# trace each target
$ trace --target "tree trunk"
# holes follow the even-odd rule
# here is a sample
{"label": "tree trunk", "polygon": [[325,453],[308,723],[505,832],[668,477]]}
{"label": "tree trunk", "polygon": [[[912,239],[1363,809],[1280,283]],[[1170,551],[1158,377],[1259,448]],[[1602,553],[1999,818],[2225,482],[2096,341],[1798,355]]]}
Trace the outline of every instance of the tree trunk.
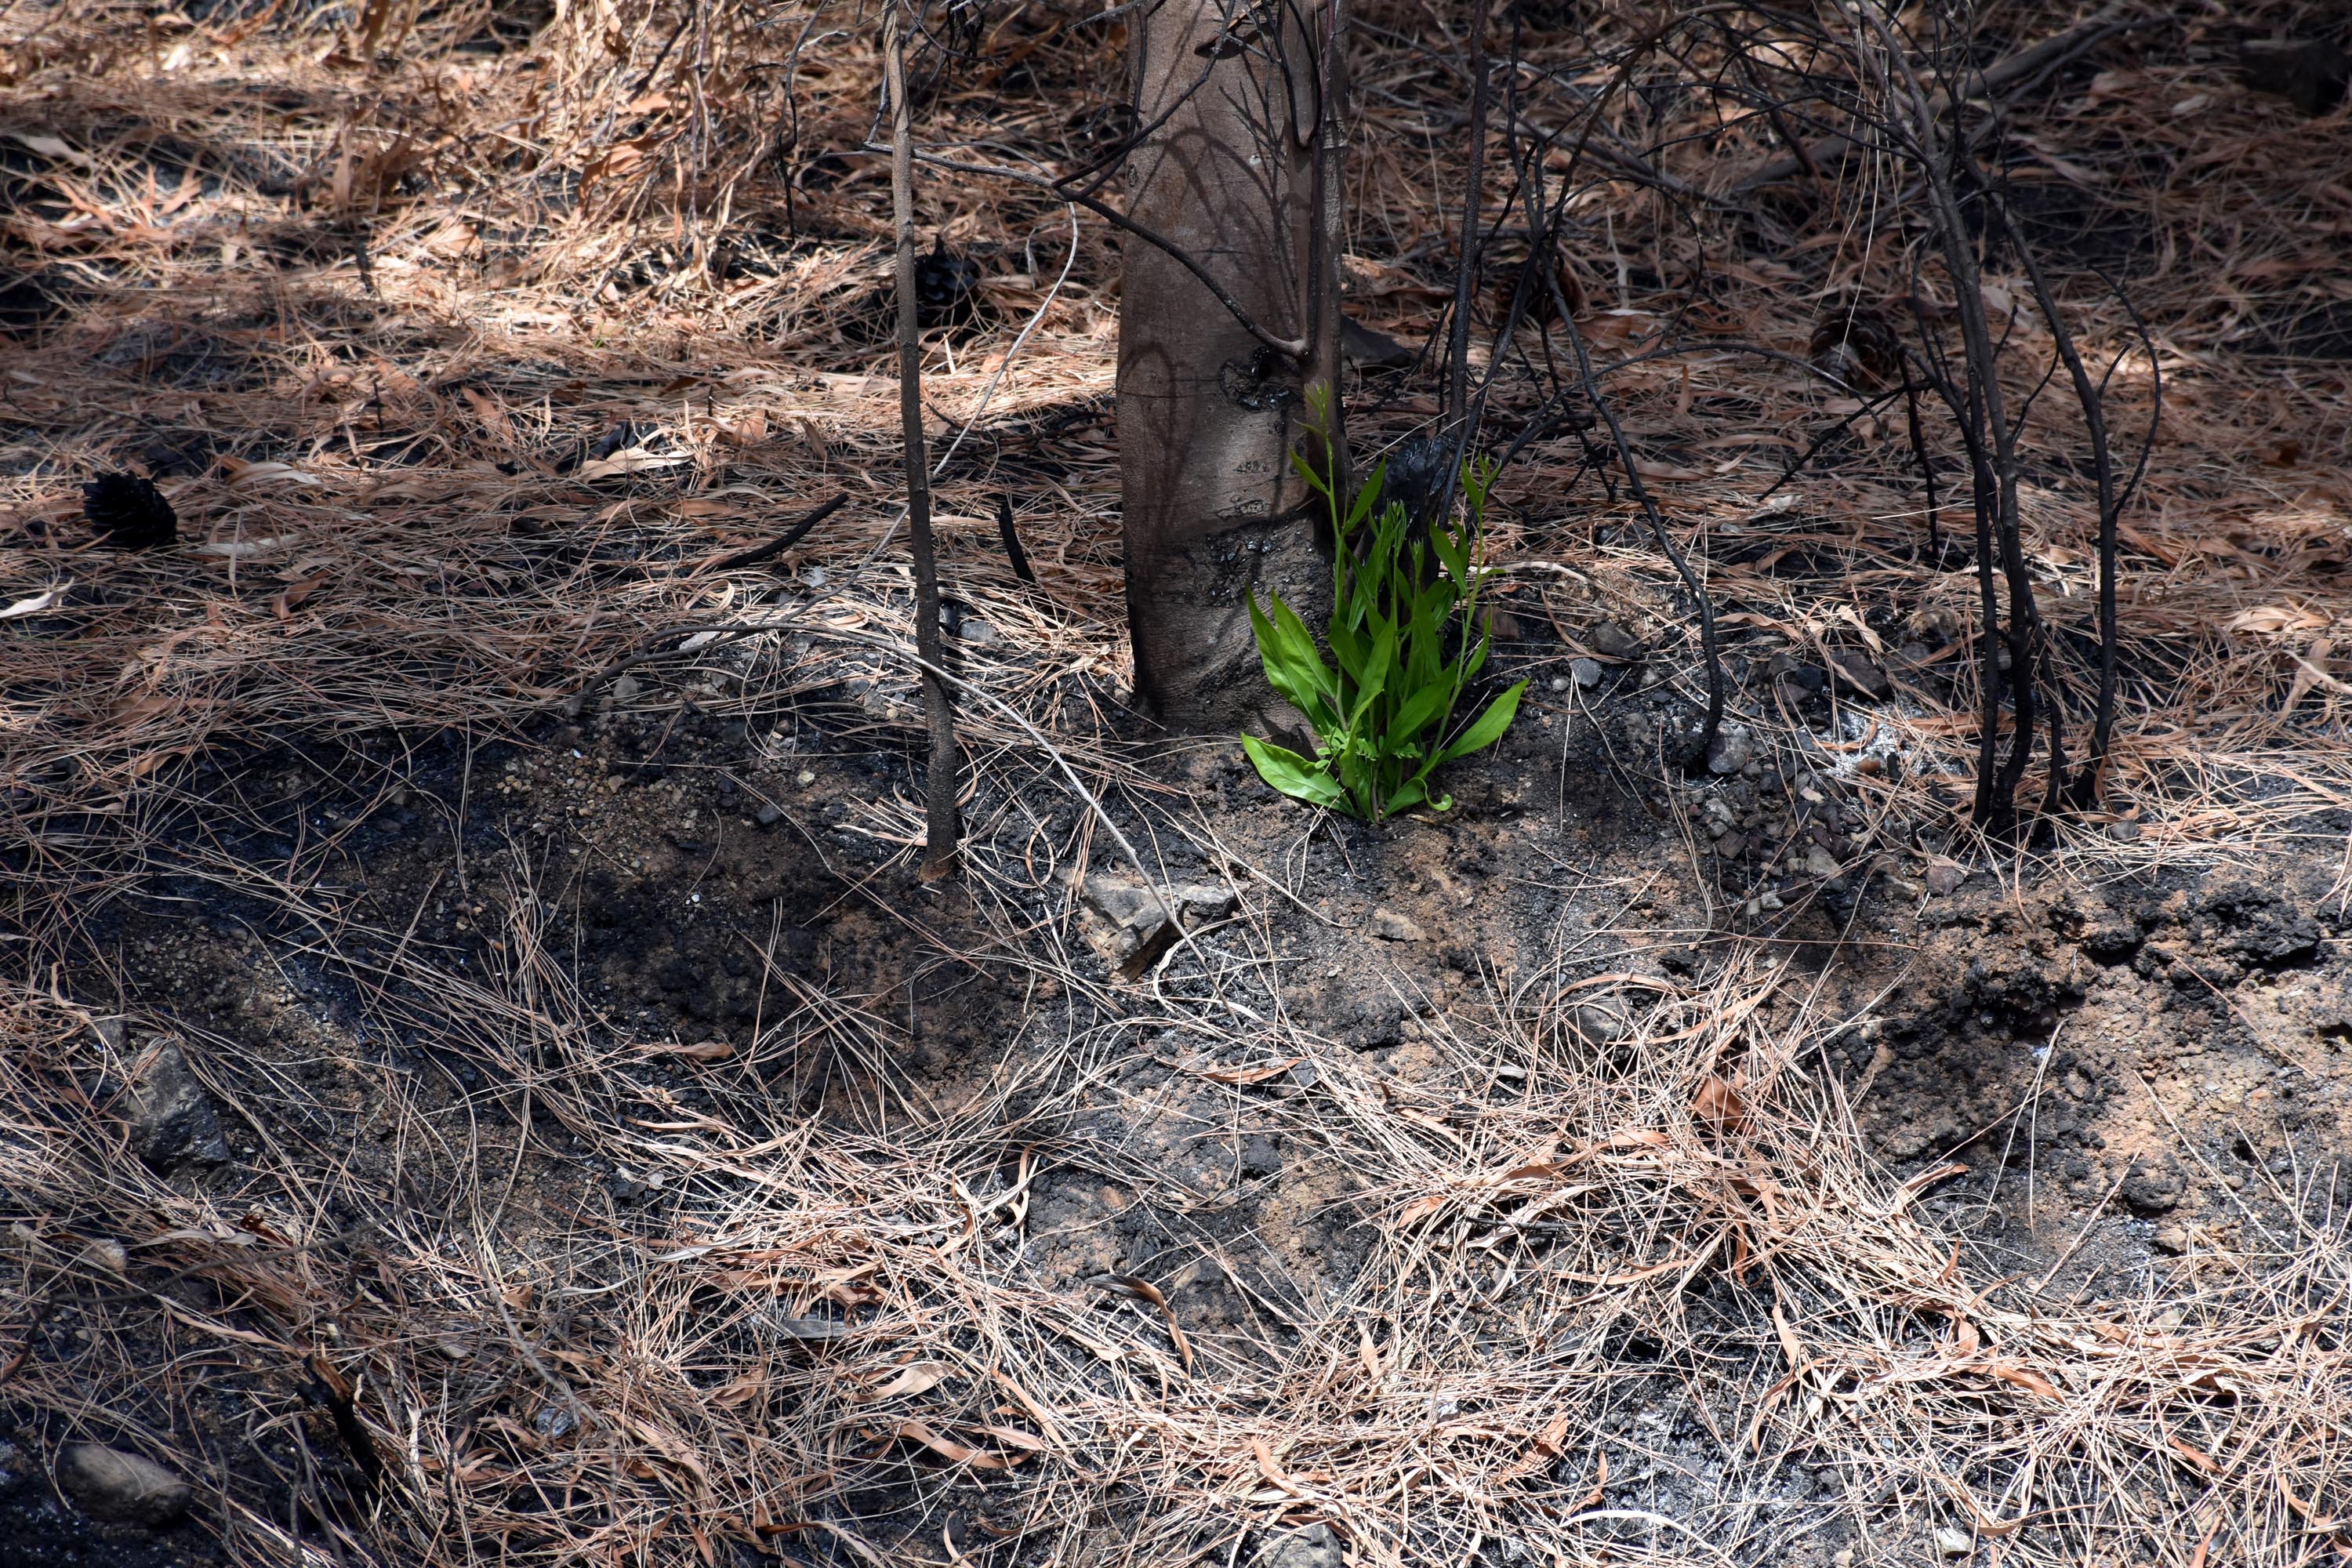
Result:
{"label": "tree trunk", "polygon": [[[1247,10],[1228,0],[1163,0],[1134,22],[1131,47],[1139,122],[1150,132],[1130,159],[1128,214],[1213,275],[1249,319],[1247,325],[1160,247],[1127,237],[1117,390],[1129,621],[1139,695],[1168,729],[1194,732],[1296,721],[1265,682],[1253,641],[1244,595],[1275,593],[1319,626],[1328,603],[1328,542],[1318,538],[1310,492],[1292,470],[1289,455],[1310,416],[1308,392],[1322,389],[1337,432],[1340,16],[1336,2]],[[1315,443],[1310,458],[1346,474],[1344,458]]]}

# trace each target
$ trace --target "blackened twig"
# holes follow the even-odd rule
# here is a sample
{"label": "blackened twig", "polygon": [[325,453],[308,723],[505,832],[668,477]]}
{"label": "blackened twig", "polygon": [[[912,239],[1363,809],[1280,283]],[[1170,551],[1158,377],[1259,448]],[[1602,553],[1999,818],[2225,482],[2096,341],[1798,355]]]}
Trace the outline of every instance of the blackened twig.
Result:
{"label": "blackened twig", "polygon": [[1034,584],[1037,581],[1018,535],[1013,503],[1009,494],[1001,494],[998,500],[997,521],[1001,540],[1011,567],[1017,579],[1025,584]]}
{"label": "blackened twig", "polygon": [[1582,333],[1577,330],[1556,273],[1547,269],[1546,276],[1562,319],[1571,323],[1565,335],[1571,345],[1586,397],[1608,426],[1633,495],[1644,512],[1654,536],[1693,597],[1699,616],[1703,653],[1706,668],[1708,700],[1705,720],[1689,752],[1679,761],[1687,770],[1704,769],[1719,731],[1726,701],[1724,675],[1719,656],[1717,630],[1710,596],[1667,531],[1663,517],[1642,479],[1633,451],[1612,406],[1601,393]]}
{"label": "blackened twig", "polygon": [[845,504],[849,498],[845,492],[823,503],[797,521],[773,541],[717,561],[708,570],[729,571],[762,563],[780,555],[798,543],[819,524]]}
{"label": "blackened twig", "polygon": [[1486,49],[1485,5],[1479,4],[1471,19],[1470,71],[1473,79],[1468,171],[1465,180],[1448,354],[1446,421],[1455,446],[1454,465],[1458,467],[1467,437],[1468,368],[1471,302],[1475,284],[1481,242],[1480,223],[1490,83]]}
{"label": "blackened twig", "polygon": [[926,850],[923,875],[931,880],[951,874],[960,832],[957,801],[957,754],[950,690],[938,670],[943,666],[937,568],[922,424],[920,334],[916,276],[917,250],[913,200],[913,141],[905,68],[906,0],[888,0],[883,16],[886,79],[891,120],[894,214],[896,230],[900,396],[904,464],[916,589],[915,632],[930,753],[926,783]]}
{"label": "blackened twig", "polygon": [[[2065,324],[2043,273],[2009,205],[1988,187],[1985,195],[2001,219],[2012,248],[2021,261],[2058,354],[2064,363],[2084,419],[2093,459],[2099,512],[2097,605],[2100,656],[2100,682],[2092,742],[2078,774],[2063,782],[2063,803],[2079,808],[2096,805],[2111,737],[2117,682],[2118,624],[2116,575],[2120,506],[2101,389],[2093,384],[2073,335]],[[2063,770],[2053,729],[2052,801],[2058,805]]]}
{"label": "blackened twig", "polygon": [[[1980,273],[1952,178],[1965,135],[1958,125],[1948,146],[1937,133],[1937,110],[1885,18],[1865,8],[1859,14],[1877,35],[1885,62],[1879,66],[1889,98],[1908,98],[1912,137],[1960,318],[1967,380],[1964,391],[1945,381],[1942,390],[1959,419],[1969,450],[1976,496],[1979,585],[1985,636],[1983,661],[1984,704],[1974,805],[1974,821],[1980,831],[2004,832],[2014,823],[2014,793],[2026,764],[2035,733],[2035,692],[2041,626],[2018,532],[2016,433],[2008,414],[1981,289]],[[2015,729],[2011,752],[1996,765],[2001,672],[1999,645],[2006,641]],[[2007,585],[2010,613],[2006,639],[2002,638],[1994,593],[1992,555],[1997,548]],[[1903,76],[1899,89],[1887,70],[1888,63]]]}

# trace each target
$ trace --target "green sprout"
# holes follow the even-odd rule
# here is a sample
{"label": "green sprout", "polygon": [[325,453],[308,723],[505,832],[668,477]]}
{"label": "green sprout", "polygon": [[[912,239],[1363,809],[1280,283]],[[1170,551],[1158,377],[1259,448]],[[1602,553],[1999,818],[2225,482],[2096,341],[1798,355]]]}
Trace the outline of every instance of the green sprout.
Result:
{"label": "green sprout", "polygon": [[1249,605],[1256,643],[1269,684],[1306,717],[1316,737],[1313,759],[1245,734],[1241,742],[1262,778],[1284,795],[1374,822],[1419,805],[1449,810],[1451,796],[1432,795],[1431,775],[1438,766],[1498,742],[1515,716],[1527,682],[1514,683],[1458,731],[1453,725],[1456,705],[1486,661],[1492,638],[1482,633],[1472,643],[1478,594],[1489,572],[1477,563],[1485,505],[1495,470],[1486,462],[1463,464],[1465,503],[1460,522],[1439,518],[1418,538],[1402,503],[1381,504],[1384,463],[1348,504],[1304,457],[1293,453],[1294,466],[1328,506],[1335,538],[1333,605],[1326,638],[1334,664],[1328,663],[1304,622],[1276,595],[1264,610],[1253,593]]}

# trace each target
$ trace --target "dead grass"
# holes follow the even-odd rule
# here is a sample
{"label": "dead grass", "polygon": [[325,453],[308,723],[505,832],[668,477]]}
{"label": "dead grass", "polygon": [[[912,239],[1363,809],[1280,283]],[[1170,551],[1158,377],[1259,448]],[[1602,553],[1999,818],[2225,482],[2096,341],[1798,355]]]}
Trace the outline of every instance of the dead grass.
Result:
{"label": "dead grass", "polygon": [[[1191,944],[1147,993],[951,1117],[823,1129],[714,1068],[718,1118],[636,1099],[614,1040],[523,914],[503,973],[468,975],[224,854],[183,860],[231,890],[305,917],[342,967],[497,1087],[430,1111],[386,1070],[383,1137],[469,1177],[434,1212],[383,1211],[333,1138],[295,1128],[300,1084],[221,1081],[223,1100],[253,1106],[263,1147],[236,1200],[190,1194],[152,1175],[85,1105],[91,1075],[121,1070],[53,971],[109,895],[142,873],[148,825],[237,804],[194,770],[207,751],[304,735],[496,733],[577,699],[643,652],[696,703],[752,712],[866,639],[904,642],[905,571],[891,547],[894,402],[880,335],[861,324],[880,275],[881,191],[857,146],[872,110],[871,18],[849,10],[573,6],[530,47],[454,53],[480,13],[370,5],[341,30],[85,5],[0,9],[10,248],[72,291],[71,321],[2,370],[7,851],[15,876],[0,1170],[25,1319],[69,1293],[104,1304],[84,1356],[13,1363],[11,1403],[164,1452],[186,1433],[108,1429],[142,1384],[195,1402],[210,1379],[247,1378],[294,1444],[336,1398],[358,1414],[385,1479],[371,1508],[344,1509],[323,1460],[280,1476],[354,1560],[712,1563],[733,1542],[883,1560],[818,1505],[881,1478],[956,1490],[986,1537],[935,1559],[1230,1561],[1238,1533],[1323,1519],[1368,1562],[1770,1563],[1832,1520],[1963,1532],[1987,1562],[2311,1563],[2343,1554],[2352,1373],[2343,1365],[2347,1257],[2341,1227],[2275,1234],[2145,1300],[2093,1308],[1964,1271],[1864,1150],[1813,1048],[1857,1021],[1801,1009],[1776,1033],[1759,1005],[1790,982],[1745,956],[1659,997],[1615,1057],[1577,1044],[1559,1022],[1571,998],[1543,979],[1456,1011],[1442,1093],[1372,1081],[1349,1054],[1227,996],[1219,978],[1275,951],[1264,919]],[[2283,843],[2352,796],[2335,646],[2346,635],[2344,363],[2264,357],[2265,333],[2349,298],[2334,257],[2350,196],[2311,171],[2345,166],[2347,117],[2311,122],[2237,91],[2217,41],[2148,62],[2112,47],[2101,77],[2022,111],[2053,205],[2133,215],[2130,293],[2157,348],[2133,348],[2129,321],[2104,291],[2070,294],[2084,348],[2113,363],[2111,418],[2134,432],[2165,408],[2141,499],[2126,518],[2131,658],[2109,811],[2143,830],[2119,846],[2101,822],[2063,830],[2060,849],[2108,867]],[[1864,647],[1968,623],[1971,584],[1928,563],[1899,425],[1867,422],[1834,465],[1761,497],[1801,437],[1847,413],[1815,377],[1709,346],[1708,322],[1801,356],[1820,300],[1903,278],[1904,231],[1891,220],[1793,237],[1791,254],[1676,226],[1680,209],[1629,181],[1600,181],[1570,210],[1616,247],[1578,254],[1609,381],[1742,654]],[[1128,812],[1149,784],[1106,735],[1126,675],[1108,405],[1116,261],[1095,226],[1019,193],[934,184],[926,222],[982,258],[993,324],[939,343],[941,536],[954,591],[1007,634],[967,672],[1024,718],[968,704],[968,746],[1003,801],[1064,788],[1031,729]],[[1029,1131],[995,1119],[1017,1096],[1034,1121],[1156,1016],[1254,1060],[1312,1062],[1300,1130],[1382,1215],[1370,1266],[1278,1365],[1194,1345],[1150,1301],[1036,1289],[1013,1264]],[[1446,100],[1413,48],[1391,37],[1366,70],[1361,308],[1376,326],[1416,333],[1430,321],[1458,137],[1411,133]],[[1657,608],[1672,573],[1600,493],[1573,439],[1532,447],[1494,532],[1528,613]],[[1073,11],[984,16],[974,61],[943,76],[930,119],[942,141],[985,135],[1074,163],[1079,113],[1116,79],[1117,28]],[[580,1145],[676,1193],[674,1235],[614,1235],[517,1193],[514,1120],[550,1114]],[[1029,823],[979,819],[971,882],[1003,960],[1082,988],[1056,928],[1033,930],[1022,900],[1058,898],[1092,824],[1038,860]],[[2054,405],[2034,429],[2039,589],[2068,634],[2086,627],[2092,570],[2077,435]],[[1675,1520],[1599,1506],[1600,1438],[1663,1398],[1715,1435]],[[168,487],[195,548],[126,559],[84,542],[74,486],[122,463],[190,459]],[[1905,691],[1887,812],[1950,819],[1973,750],[1972,695]],[[247,1479],[207,1505],[237,1561],[316,1559]],[[852,502],[794,553],[792,586],[711,567],[839,489]],[[1727,192],[1735,166],[1776,150],[1752,125],[1714,153],[1627,121],[1660,168]],[[808,994],[837,1048],[888,1083],[893,1026]],[[1015,496],[1039,584],[1018,584],[994,548],[994,496]],[[1777,1484],[1791,1466],[1835,1465],[1842,1492],[1796,1505]],[[2030,321],[2012,321],[2011,364],[2029,385],[2049,353]],[[2074,18],[1996,6],[1988,26],[2037,37]],[[1431,411],[1404,394],[1365,426],[1390,438]],[[1834,555],[1837,572],[1780,574],[1773,552]],[[1532,51],[1572,72],[1586,46],[1549,34]],[[911,803],[865,825],[912,848]],[[1712,245],[1703,321],[1680,280]],[[1713,1279],[1719,1301],[1695,1318],[1685,1286]]]}

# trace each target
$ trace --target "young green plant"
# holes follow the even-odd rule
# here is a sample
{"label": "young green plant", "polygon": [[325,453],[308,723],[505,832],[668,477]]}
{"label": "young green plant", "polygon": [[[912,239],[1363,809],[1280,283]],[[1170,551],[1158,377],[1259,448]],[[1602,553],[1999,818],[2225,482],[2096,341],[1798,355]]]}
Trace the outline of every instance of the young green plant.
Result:
{"label": "young green plant", "polygon": [[1493,469],[1479,462],[1464,464],[1462,519],[1438,518],[1420,538],[1401,503],[1381,503],[1385,465],[1347,502],[1305,458],[1293,454],[1294,465],[1328,506],[1335,537],[1333,607],[1326,636],[1329,663],[1299,616],[1275,595],[1265,609],[1252,594],[1249,612],[1269,684],[1307,719],[1316,741],[1312,758],[1245,734],[1242,744],[1264,780],[1285,795],[1372,821],[1420,805],[1449,810],[1452,798],[1431,793],[1434,769],[1499,741],[1515,716],[1526,682],[1515,683],[1457,731],[1454,717],[1462,695],[1486,663],[1491,640],[1476,626],[1477,599],[1487,571],[1478,563],[1484,508]]}

